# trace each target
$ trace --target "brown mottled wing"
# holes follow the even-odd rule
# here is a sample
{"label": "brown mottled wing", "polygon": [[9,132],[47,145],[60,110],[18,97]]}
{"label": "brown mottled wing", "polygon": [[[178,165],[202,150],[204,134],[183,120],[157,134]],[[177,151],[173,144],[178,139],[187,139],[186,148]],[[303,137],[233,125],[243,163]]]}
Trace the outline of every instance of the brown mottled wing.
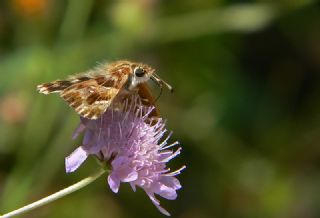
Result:
{"label": "brown mottled wing", "polygon": [[98,84],[96,80],[93,79],[79,83],[77,83],[67,88],[60,93],[60,96],[72,107],[73,107],[78,114],[86,118],[92,119],[96,119],[100,117],[104,113],[111,103],[113,99],[117,94],[119,90],[115,88],[111,87],[105,87]]}
{"label": "brown mottled wing", "polygon": [[63,99],[80,115],[86,118],[92,119],[96,119],[100,117],[107,109],[122,87],[128,79],[128,75],[123,75],[115,80],[115,78],[107,78],[103,76],[99,76],[94,78],[85,77],[80,77],[75,80],[59,80],[49,83],[42,84],[37,87],[40,93],[48,94],[51,93],[58,92]]}
{"label": "brown mottled wing", "polygon": [[89,77],[84,75],[78,77],[66,80],[56,80],[48,83],[44,83],[37,86],[37,90],[41,93],[46,94],[55,93],[59,93],[66,89],[67,88],[75,84],[92,79],[92,78]]}
{"label": "brown mottled wing", "polygon": [[41,93],[46,94],[54,93],[58,93],[69,87],[74,84],[74,82],[69,80],[57,80],[52,82],[46,83],[44,83],[37,86],[37,90]]}

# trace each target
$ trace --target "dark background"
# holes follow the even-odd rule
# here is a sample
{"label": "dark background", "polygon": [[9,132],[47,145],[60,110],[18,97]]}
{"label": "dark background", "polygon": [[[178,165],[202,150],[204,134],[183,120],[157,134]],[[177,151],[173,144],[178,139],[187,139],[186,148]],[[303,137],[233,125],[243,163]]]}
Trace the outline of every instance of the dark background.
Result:
{"label": "dark background", "polygon": [[[173,217],[189,218],[194,217],[277,218],[302,217],[307,218],[320,217],[320,53],[320,5],[312,0],[265,0],[247,1],[225,0],[177,1],[161,0],[131,0],[123,1],[85,0],[3,0],[0,4],[0,214],[10,211],[72,184],[96,171],[98,166],[93,158],[89,158],[79,170],[67,176],[64,169],[64,158],[80,144],[80,140],[72,141],[71,136],[78,123],[78,116],[56,95],[45,96],[37,93],[35,85],[91,69],[98,61],[128,59],[147,63],[156,68],[158,74],[176,88],[174,94],[164,93],[158,102],[169,129],[175,131],[171,141],[179,140],[183,148],[183,153],[169,164],[172,170],[186,164],[187,168],[179,177],[183,186],[176,201],[161,200],[162,205],[170,211]],[[30,213],[26,217],[163,217],[140,188],[135,194],[127,184],[122,184],[118,195],[111,192],[105,176],[84,189]],[[160,91],[156,88],[152,91],[157,95]]]}

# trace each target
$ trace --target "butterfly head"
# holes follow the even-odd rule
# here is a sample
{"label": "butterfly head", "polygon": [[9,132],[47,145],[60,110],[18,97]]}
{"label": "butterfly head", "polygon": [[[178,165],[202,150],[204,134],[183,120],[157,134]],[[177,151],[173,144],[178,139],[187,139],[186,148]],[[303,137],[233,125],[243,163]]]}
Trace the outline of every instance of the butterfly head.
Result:
{"label": "butterfly head", "polygon": [[163,80],[156,74],[154,69],[147,65],[143,64],[133,64],[132,67],[132,73],[129,84],[129,89],[132,89],[138,85],[138,84],[146,82],[150,79],[151,79],[162,89],[163,86],[166,86],[172,93],[173,89],[168,83],[167,83]]}
{"label": "butterfly head", "polygon": [[132,67],[132,74],[130,80],[130,86],[135,87],[139,84],[148,81],[154,72],[155,70],[149,66],[144,64],[133,64]]}

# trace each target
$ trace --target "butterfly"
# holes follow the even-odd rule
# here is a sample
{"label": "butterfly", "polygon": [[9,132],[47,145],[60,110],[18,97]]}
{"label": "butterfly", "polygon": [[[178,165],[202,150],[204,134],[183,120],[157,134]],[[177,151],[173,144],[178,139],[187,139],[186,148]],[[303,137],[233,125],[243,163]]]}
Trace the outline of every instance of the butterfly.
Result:
{"label": "butterfly", "polygon": [[[90,119],[98,119],[108,108],[112,103],[119,102],[131,95],[137,93],[145,105],[154,105],[155,101],[146,82],[150,80],[154,81],[160,88],[162,93],[162,87],[165,86],[172,92],[173,91],[172,87],[158,76],[153,68],[145,64],[123,60],[114,62],[101,64],[93,69],[86,72],[70,76],[65,80],[56,80],[52,82],[40,84],[36,87],[39,92],[44,94],[57,93],[81,116]],[[158,115],[157,108],[155,114]]]}

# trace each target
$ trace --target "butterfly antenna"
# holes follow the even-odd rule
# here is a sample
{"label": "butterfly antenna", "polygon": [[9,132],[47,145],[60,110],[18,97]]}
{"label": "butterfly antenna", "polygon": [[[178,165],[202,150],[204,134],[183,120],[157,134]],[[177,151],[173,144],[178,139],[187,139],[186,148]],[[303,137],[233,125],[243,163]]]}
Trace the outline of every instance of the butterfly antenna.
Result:
{"label": "butterfly antenna", "polygon": [[[159,77],[157,74],[153,73],[151,77],[152,80],[162,89],[162,87],[163,85],[167,87],[167,88],[172,94],[173,90],[173,87]],[[162,92],[162,90],[160,91]]]}

